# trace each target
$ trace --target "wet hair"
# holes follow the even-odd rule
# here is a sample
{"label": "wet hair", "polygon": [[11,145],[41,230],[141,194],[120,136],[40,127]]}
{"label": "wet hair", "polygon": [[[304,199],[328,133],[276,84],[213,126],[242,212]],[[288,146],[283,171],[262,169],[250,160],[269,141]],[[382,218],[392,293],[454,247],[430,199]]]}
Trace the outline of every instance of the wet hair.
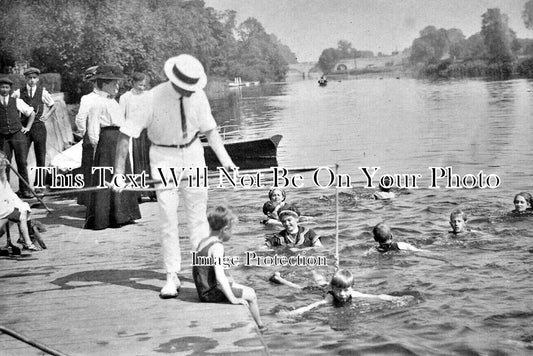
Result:
{"label": "wet hair", "polygon": [[353,276],[351,272],[347,270],[342,269],[335,272],[335,273],[332,278],[330,283],[331,287],[340,288],[348,288],[352,286],[353,282]]}
{"label": "wet hair", "polygon": [[149,77],[145,74],[140,72],[133,72],[131,78],[132,78],[132,82],[138,82],[146,80]]}
{"label": "wet hair", "polygon": [[[380,179],[383,180],[384,185],[381,184],[381,180],[380,182],[379,187],[380,190],[385,192],[389,192],[390,190],[390,185],[392,185],[392,180],[390,176],[384,176]],[[385,185],[389,186],[389,187],[383,186]]]}
{"label": "wet hair", "polygon": [[280,191],[282,195],[282,201],[285,201],[286,197],[286,194],[284,190],[280,188],[274,188],[270,190],[268,194],[270,200],[275,192],[276,191]]}
{"label": "wet hair", "polygon": [[207,219],[210,227],[212,231],[219,231],[227,226],[231,226],[237,218],[230,209],[224,206],[218,206],[215,208],[210,210],[207,215]]}
{"label": "wet hair", "polygon": [[384,223],[382,222],[378,224],[373,228],[373,232],[374,240],[380,244],[385,243],[391,239],[392,239],[392,233],[389,227]]}
{"label": "wet hair", "polygon": [[460,216],[466,223],[468,216],[467,218],[467,214],[464,211],[460,209],[455,209],[457,210],[453,210],[450,215],[450,220],[451,220],[455,217]]}
{"label": "wet hair", "polygon": [[284,216],[287,215],[294,216],[292,217],[299,218],[300,214],[300,212],[293,206],[290,205],[286,207],[281,208],[284,210],[281,210],[278,214],[279,220],[282,221]]}
{"label": "wet hair", "polygon": [[529,206],[533,206],[533,197],[530,193],[526,192],[521,192],[517,194],[516,194],[513,200],[513,203],[516,199],[516,198],[520,196],[524,198],[525,199],[527,204],[529,204]]}

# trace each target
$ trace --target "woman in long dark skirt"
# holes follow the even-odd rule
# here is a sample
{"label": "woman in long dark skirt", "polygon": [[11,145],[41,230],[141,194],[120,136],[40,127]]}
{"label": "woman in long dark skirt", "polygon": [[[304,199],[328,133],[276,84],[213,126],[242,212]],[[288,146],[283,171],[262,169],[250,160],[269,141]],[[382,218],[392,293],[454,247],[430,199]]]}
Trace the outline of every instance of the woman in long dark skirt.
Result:
{"label": "woman in long dark skirt", "polygon": [[[118,81],[124,78],[121,68],[117,66],[104,65],[97,68],[96,79],[97,93],[100,97],[94,103],[89,112],[87,128],[87,133],[92,143],[96,145],[93,167],[114,167],[116,145],[119,134],[119,128],[124,122],[124,113],[114,98],[118,90]],[[119,227],[141,218],[137,200],[137,192],[126,192],[116,193],[108,189],[92,193],[86,212],[86,228],[97,230],[112,227]],[[96,186],[103,180],[96,171],[92,176],[91,186]],[[112,176],[111,172],[106,170],[104,179],[109,182]],[[132,173],[127,168],[126,173]]]}

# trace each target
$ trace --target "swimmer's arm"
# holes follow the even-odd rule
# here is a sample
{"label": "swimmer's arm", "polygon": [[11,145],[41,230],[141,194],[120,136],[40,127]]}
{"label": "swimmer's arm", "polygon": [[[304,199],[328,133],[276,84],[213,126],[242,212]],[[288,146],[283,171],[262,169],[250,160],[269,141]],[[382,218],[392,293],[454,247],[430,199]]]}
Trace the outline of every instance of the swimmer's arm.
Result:
{"label": "swimmer's arm", "polygon": [[287,313],[287,316],[295,316],[300,315],[306,312],[316,308],[327,304],[331,304],[333,301],[332,296],[328,294],[323,300],[313,303],[307,306],[296,309]]}
{"label": "swimmer's arm", "polygon": [[397,242],[398,248],[401,250],[414,251],[418,251],[420,252],[424,250],[419,249],[412,245],[408,243],[402,242]]}
{"label": "swimmer's arm", "polygon": [[297,289],[304,289],[301,286],[287,280],[282,277],[281,276],[279,272],[276,272],[268,279],[274,283],[281,284]]}
{"label": "swimmer's arm", "polygon": [[396,300],[401,299],[400,297],[396,297],[384,294],[377,295],[371,294],[367,294],[356,291],[351,291],[351,294],[352,298],[361,298],[374,299],[378,299],[388,301],[392,301]]}
{"label": "swimmer's arm", "polygon": [[[221,264],[215,264],[214,268],[217,281],[222,291],[228,299],[232,304],[244,304],[247,302],[242,299],[236,298],[233,292],[229,281],[225,273],[224,268]],[[216,242],[210,249],[211,254],[214,259],[218,258],[222,259],[224,250],[222,245]]]}

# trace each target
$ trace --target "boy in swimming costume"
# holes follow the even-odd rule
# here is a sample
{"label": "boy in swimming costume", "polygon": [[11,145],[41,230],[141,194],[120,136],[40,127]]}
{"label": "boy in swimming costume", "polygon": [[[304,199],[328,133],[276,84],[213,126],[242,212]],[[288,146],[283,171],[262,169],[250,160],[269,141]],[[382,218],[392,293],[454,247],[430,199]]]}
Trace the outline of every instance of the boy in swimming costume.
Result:
{"label": "boy in swimming costume", "polygon": [[[353,298],[360,298],[375,299],[405,304],[414,297],[410,296],[405,296],[399,297],[383,294],[378,295],[361,293],[352,289],[353,281],[353,276],[351,272],[347,270],[338,270],[333,276],[330,283],[329,282],[330,289],[322,300],[313,303],[307,306],[290,311],[283,311],[277,314],[284,316],[296,316],[321,306],[326,305],[342,306],[343,305],[351,302]],[[276,274],[276,279],[271,278],[272,282],[288,285],[292,287],[296,287],[301,289],[301,287],[285,280],[278,274]]]}
{"label": "boy in swimming costume", "polygon": [[[260,329],[265,329],[260,317],[259,310],[255,292],[252,288],[242,285],[236,283],[224,273],[224,249],[223,242],[228,242],[231,236],[230,231],[233,223],[236,219],[232,212],[227,208],[223,206],[219,206],[208,213],[207,219],[210,227],[210,235],[199,242],[193,262],[193,277],[199,298],[203,302],[218,303],[229,302],[233,304],[240,304],[248,306],[255,321]],[[212,263],[197,263],[197,261],[212,261]]]}
{"label": "boy in swimming costume", "polygon": [[378,252],[401,251],[399,250],[416,251],[423,251],[408,243],[402,242],[392,242],[393,236],[391,230],[385,223],[381,222],[373,228],[373,232],[374,240],[380,244],[374,247]]}
{"label": "boy in swimming costume", "polygon": [[373,198],[377,200],[388,200],[393,199],[397,196],[394,192],[390,191],[390,187],[392,183],[390,176],[386,176],[382,178],[383,180],[383,185],[380,181],[379,187],[379,191],[377,191],[373,194]]}

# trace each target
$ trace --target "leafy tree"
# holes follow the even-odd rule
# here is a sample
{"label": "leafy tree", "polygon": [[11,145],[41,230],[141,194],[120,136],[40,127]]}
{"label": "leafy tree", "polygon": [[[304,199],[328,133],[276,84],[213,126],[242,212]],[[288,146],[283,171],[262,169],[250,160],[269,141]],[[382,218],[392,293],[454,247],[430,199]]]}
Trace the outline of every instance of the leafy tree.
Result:
{"label": "leafy tree", "polygon": [[522,18],[527,29],[533,29],[533,0],[528,0],[524,5],[524,9],[522,13]]}
{"label": "leafy tree", "polygon": [[330,72],[334,67],[337,62],[340,58],[340,57],[337,50],[333,48],[330,48],[323,50],[320,56],[318,61],[318,65],[321,70],[326,73]]}
{"label": "leafy tree", "polygon": [[481,33],[487,52],[488,57],[491,62],[505,63],[513,60],[512,44],[513,38],[511,31],[508,26],[508,19],[507,15],[501,13],[499,8],[495,8],[489,9],[482,15],[482,26]]}
{"label": "leafy tree", "polygon": [[[449,52],[450,42],[448,35],[448,31],[442,28],[437,30],[435,26],[426,26],[420,33],[420,37],[413,41],[412,50],[410,60],[413,63],[417,63],[421,62],[426,63],[435,63],[442,58],[444,54]],[[450,30],[452,34],[458,37],[455,30],[454,31]]]}

